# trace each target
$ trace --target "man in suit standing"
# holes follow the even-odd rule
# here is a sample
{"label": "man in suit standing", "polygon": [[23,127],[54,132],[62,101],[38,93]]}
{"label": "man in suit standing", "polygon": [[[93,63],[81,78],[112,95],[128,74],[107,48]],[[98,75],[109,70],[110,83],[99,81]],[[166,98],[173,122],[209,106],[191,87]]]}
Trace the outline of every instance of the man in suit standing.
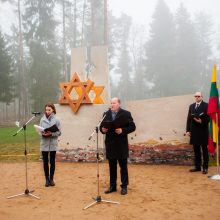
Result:
{"label": "man in suit standing", "polygon": [[129,155],[128,143],[128,139],[127,135],[132,132],[136,129],[136,127],[130,112],[125,110],[120,107],[120,99],[116,97],[111,99],[111,108],[105,113],[105,117],[103,121],[110,121],[119,120],[119,118],[123,118],[124,123],[119,127],[111,129],[106,128],[101,124],[100,129],[101,133],[106,134],[105,139],[106,152],[106,156],[109,161],[110,180],[110,184],[109,188],[104,193],[111,193],[117,191],[117,161],[119,162],[121,178],[121,194],[123,195],[127,194],[128,176],[127,159]]}
{"label": "man in suit standing", "polygon": [[194,165],[195,163],[195,168],[189,170],[190,172],[194,172],[201,171],[201,149],[202,147],[203,162],[203,166],[202,164],[203,170],[202,174],[207,174],[208,172],[208,163],[209,159],[208,152],[208,129],[209,117],[207,114],[208,105],[207,103],[203,101],[203,97],[201,92],[196,92],[194,96],[195,98],[195,103],[191,104],[189,107],[186,129],[186,134],[190,136],[190,142],[193,146],[195,156]]}

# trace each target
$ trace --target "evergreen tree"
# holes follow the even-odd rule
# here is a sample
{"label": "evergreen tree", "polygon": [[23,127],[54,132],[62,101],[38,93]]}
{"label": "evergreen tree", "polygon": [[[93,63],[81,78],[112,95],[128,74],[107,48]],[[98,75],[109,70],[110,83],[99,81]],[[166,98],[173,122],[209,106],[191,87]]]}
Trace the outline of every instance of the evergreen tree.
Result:
{"label": "evergreen tree", "polygon": [[12,92],[13,86],[12,82],[11,65],[11,57],[9,56],[9,52],[6,46],[6,42],[0,30],[0,102],[2,102],[8,104],[12,101],[13,95],[13,90]]}
{"label": "evergreen tree", "polygon": [[175,40],[174,35],[175,28],[172,14],[170,12],[169,8],[163,0],[159,0],[156,7],[155,11],[153,15],[153,20],[150,26],[150,40],[146,44],[146,72],[148,80],[149,81],[154,84],[151,92],[151,96],[155,97],[162,96],[170,96],[175,95],[176,88],[178,85],[171,83],[176,77],[174,70],[174,45]]}
{"label": "evergreen tree", "polygon": [[63,67],[63,73],[62,80],[66,81],[70,79],[70,75],[71,55],[71,49],[77,47],[81,45],[81,38],[79,30],[80,22],[82,22],[81,19],[82,10],[83,0],[73,0],[75,1],[67,0],[58,0],[58,6],[62,12],[59,20],[62,25],[62,34],[60,46],[62,53],[63,51],[62,57],[63,57],[61,62]]}
{"label": "evergreen tree", "polygon": [[[23,99],[22,94],[22,79],[20,71],[20,67],[19,40],[19,32],[17,28],[13,25],[12,24],[11,31],[12,29],[12,33],[11,37],[9,34],[7,37],[9,52],[11,59],[11,66],[13,78],[12,84],[13,82],[13,87],[14,95],[13,93],[14,100],[14,115],[16,119],[21,119],[24,112],[24,111],[19,104],[21,101]],[[17,104],[15,104],[15,103],[19,103]]]}
{"label": "evergreen tree", "polygon": [[71,49],[76,47],[81,46],[81,37],[80,33],[82,20],[83,6],[83,0],[73,0],[75,1],[69,0],[59,0],[62,5],[63,21],[65,21],[66,41],[67,47],[67,51]]}
{"label": "evergreen tree", "polygon": [[195,22],[196,26],[197,42],[199,46],[198,48],[199,62],[199,76],[197,80],[196,90],[204,91],[202,92],[208,94],[210,85],[210,78],[212,70],[213,65],[212,60],[211,35],[212,37],[212,23],[209,15],[208,15],[203,12],[201,12],[196,15]]}
{"label": "evergreen tree", "polygon": [[119,26],[118,23],[118,19],[113,16],[111,12],[109,12],[108,15],[108,22],[109,20],[108,27],[108,51],[109,65],[110,75],[113,70],[114,70],[115,64],[115,62],[114,57],[116,56],[117,44],[120,34],[117,32],[119,31],[117,27]]}
{"label": "evergreen tree", "polygon": [[43,109],[44,104],[48,102],[56,103],[58,100],[59,85],[58,84],[60,77],[60,63],[58,45],[57,47],[55,32],[57,23],[54,18],[54,12],[55,0],[44,0],[40,1],[30,0],[26,0],[25,3],[24,28],[26,35],[26,39],[30,54],[29,75],[30,89],[30,93],[33,104],[34,111],[35,110]]}
{"label": "evergreen tree", "polygon": [[179,95],[193,93],[195,93],[197,80],[199,76],[199,55],[198,50],[199,46],[195,29],[195,26],[191,20],[190,15],[187,10],[182,3],[181,3],[177,11],[176,18],[176,40],[175,69],[178,81],[179,81],[177,90],[177,94]]}
{"label": "evergreen tree", "polygon": [[146,45],[145,33],[143,32],[144,28],[142,26],[136,27],[132,29],[131,36],[132,36],[131,51],[131,52],[133,60],[132,64],[134,68],[134,74],[133,87],[134,99],[145,99],[150,97],[149,93],[150,91],[150,86],[147,80],[146,71],[146,66],[145,51],[143,50],[145,43]]}
{"label": "evergreen tree", "polygon": [[[216,61],[213,63],[220,63],[220,25],[218,28],[217,34],[218,32],[217,37],[218,35],[218,39],[216,43],[217,55]],[[217,66],[217,69],[219,69],[219,66]],[[212,66],[213,68],[213,65]]]}
{"label": "evergreen tree", "polygon": [[86,45],[92,46],[95,45],[102,45],[104,42],[104,1],[96,0],[88,0],[87,9],[88,7],[89,12],[87,18],[86,16],[85,29],[85,33]]}
{"label": "evergreen tree", "polygon": [[131,76],[132,70],[130,54],[129,47],[129,39],[131,23],[132,22],[131,17],[127,16],[126,14],[122,14],[119,20],[120,27],[119,34],[120,32],[119,45],[119,56],[117,66],[116,73],[120,75],[120,80],[119,82],[117,91],[112,91],[117,93],[117,96],[121,97],[124,100],[132,100],[134,94],[131,88],[132,86]]}

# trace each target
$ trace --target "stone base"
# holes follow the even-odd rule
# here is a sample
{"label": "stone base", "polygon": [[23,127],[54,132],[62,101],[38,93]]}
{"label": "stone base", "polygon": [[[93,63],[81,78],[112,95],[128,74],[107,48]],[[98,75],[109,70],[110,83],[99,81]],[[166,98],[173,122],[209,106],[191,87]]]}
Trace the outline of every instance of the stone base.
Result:
{"label": "stone base", "polygon": [[[57,153],[56,159],[57,161],[72,162],[96,162],[97,154],[96,150],[89,148],[91,149],[86,148],[79,148],[67,149],[63,149],[58,152]],[[100,157],[101,161],[104,160],[104,156],[103,149],[100,149],[99,152]]]}
{"label": "stone base", "polygon": [[[156,146],[145,144],[137,144],[129,146],[129,160],[128,158],[129,163],[146,164],[160,164],[183,165],[192,165],[194,156],[193,150],[191,145],[185,144],[177,144],[179,145],[164,144],[154,145]],[[97,158],[96,150],[89,148],[84,148],[68,149],[64,149],[60,150],[57,154],[57,161],[76,162],[96,162],[96,156]],[[104,149],[100,149],[99,152],[100,157],[100,161],[104,161]]]}
{"label": "stone base", "polygon": [[185,144],[172,145],[170,144],[161,144],[154,146],[145,144],[141,144],[139,145],[133,145],[129,146],[129,154],[130,152],[129,162],[133,163],[154,164],[161,164],[182,165],[192,165],[193,163],[194,153],[191,145]]}

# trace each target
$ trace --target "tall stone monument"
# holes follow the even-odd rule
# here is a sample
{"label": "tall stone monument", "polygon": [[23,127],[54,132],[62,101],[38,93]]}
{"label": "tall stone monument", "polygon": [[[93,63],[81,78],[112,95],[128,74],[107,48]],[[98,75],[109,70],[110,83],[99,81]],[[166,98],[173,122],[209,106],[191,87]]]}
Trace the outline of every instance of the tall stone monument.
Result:
{"label": "tall stone monument", "polygon": [[[95,133],[90,141],[88,139],[101,119],[103,113],[108,107],[110,98],[109,79],[107,51],[107,46],[96,46],[89,49],[85,48],[73,48],[71,54],[71,71],[70,82],[61,82],[61,98],[64,104],[56,104],[57,111],[57,115],[61,122],[62,128],[62,135],[59,140],[60,146],[60,153],[64,152],[70,156],[71,151],[82,150],[83,152],[92,150],[93,152],[96,147],[96,135]],[[99,148],[103,150],[103,135],[99,133]],[[83,91],[79,87],[74,85],[81,85],[85,93],[81,101],[80,98]],[[101,100],[101,104],[94,104]],[[91,85],[88,91],[88,84]],[[87,99],[87,103],[83,99]]]}

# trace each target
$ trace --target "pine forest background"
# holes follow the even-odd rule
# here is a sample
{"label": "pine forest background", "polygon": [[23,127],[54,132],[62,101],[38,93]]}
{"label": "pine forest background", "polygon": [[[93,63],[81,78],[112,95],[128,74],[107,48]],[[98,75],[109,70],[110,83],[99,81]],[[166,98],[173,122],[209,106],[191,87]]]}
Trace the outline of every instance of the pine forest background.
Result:
{"label": "pine forest background", "polygon": [[217,34],[211,16],[202,11],[192,16],[182,2],[173,14],[164,0],[158,0],[152,18],[148,33],[143,31],[143,27],[133,25],[132,18],[125,14],[115,17],[108,7],[108,0],[0,0],[0,5],[9,2],[14,13],[14,17],[10,33],[4,33],[0,22],[0,118],[1,124],[17,120],[23,120],[29,117],[32,111],[43,111],[45,103],[50,102],[57,103],[60,92],[59,87],[59,82],[69,80],[70,76],[70,64],[71,48],[84,47],[89,51],[91,46],[98,45],[108,45],[108,51],[111,91],[112,96],[117,96],[125,100],[135,100],[189,94],[201,90],[208,97],[213,63],[219,63],[220,51],[220,37],[216,37],[217,41],[213,40]]}

